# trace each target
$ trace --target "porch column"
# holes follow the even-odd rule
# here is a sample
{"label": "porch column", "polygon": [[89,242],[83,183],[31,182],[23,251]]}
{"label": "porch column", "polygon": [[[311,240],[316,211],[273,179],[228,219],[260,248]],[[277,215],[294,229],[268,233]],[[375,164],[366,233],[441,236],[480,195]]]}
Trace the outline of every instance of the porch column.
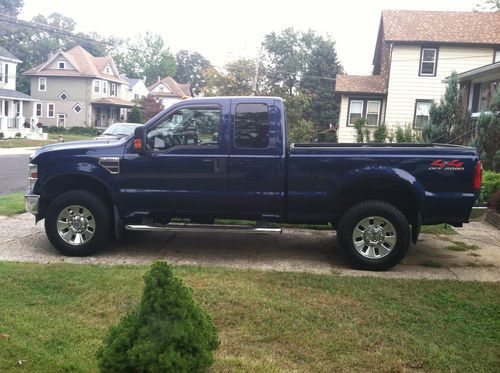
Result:
{"label": "porch column", "polygon": [[20,108],[19,113],[19,117],[24,117],[23,112],[23,102],[21,99],[19,102]]}

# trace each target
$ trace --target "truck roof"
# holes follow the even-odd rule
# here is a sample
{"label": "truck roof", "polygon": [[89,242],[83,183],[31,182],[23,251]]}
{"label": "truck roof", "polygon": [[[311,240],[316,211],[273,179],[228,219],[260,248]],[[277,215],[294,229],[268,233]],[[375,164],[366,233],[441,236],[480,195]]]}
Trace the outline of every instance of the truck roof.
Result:
{"label": "truck roof", "polygon": [[204,97],[188,98],[180,102],[203,103],[210,103],[215,102],[228,101],[233,99],[244,100],[249,102],[256,101],[260,101],[264,99],[271,99],[278,100],[282,102],[284,101],[281,97],[273,96],[216,96],[212,97]]}

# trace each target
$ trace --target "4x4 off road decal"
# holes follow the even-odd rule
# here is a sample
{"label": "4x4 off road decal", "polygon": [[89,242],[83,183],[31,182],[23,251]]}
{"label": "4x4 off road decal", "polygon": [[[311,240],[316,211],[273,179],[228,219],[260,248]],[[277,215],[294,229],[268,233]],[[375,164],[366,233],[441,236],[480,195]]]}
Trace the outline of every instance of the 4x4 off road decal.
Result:
{"label": "4x4 off road decal", "polygon": [[458,160],[444,161],[446,160],[444,160],[439,159],[432,162],[429,168],[429,170],[444,170],[459,171],[463,171],[464,169],[463,164],[465,163]]}

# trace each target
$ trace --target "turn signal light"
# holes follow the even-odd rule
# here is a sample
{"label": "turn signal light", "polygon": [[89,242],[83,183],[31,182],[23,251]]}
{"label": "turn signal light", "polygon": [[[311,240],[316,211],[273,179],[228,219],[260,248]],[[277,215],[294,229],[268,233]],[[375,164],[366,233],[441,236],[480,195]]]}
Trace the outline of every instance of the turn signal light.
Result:
{"label": "turn signal light", "polygon": [[139,150],[142,149],[142,140],[140,139],[134,139],[133,145],[135,150]]}
{"label": "turn signal light", "polygon": [[475,166],[474,177],[473,182],[473,186],[474,190],[478,191],[481,187],[482,179],[482,162],[480,161],[478,161]]}

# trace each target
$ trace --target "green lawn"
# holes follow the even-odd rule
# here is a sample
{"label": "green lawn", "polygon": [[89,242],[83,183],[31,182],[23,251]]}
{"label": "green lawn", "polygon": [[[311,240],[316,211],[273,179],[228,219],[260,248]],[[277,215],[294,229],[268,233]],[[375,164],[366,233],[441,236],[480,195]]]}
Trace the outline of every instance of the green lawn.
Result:
{"label": "green lawn", "polygon": [[13,215],[25,212],[24,205],[24,198],[23,193],[12,193],[14,194],[0,195],[0,215],[12,216]]}
{"label": "green lawn", "polygon": [[[32,140],[21,138],[13,138],[2,140],[0,140],[0,148],[30,147],[40,147],[45,145],[59,142],[59,134],[48,134],[48,140]],[[67,134],[63,134],[65,142],[81,140],[88,140],[94,138],[91,136],[83,135]]]}
{"label": "green lawn", "polygon": [[[194,291],[194,296],[212,315],[219,332],[221,341],[213,371],[269,372],[302,371],[497,371],[500,363],[500,284],[451,281],[428,281],[342,277],[333,275],[269,272],[188,266],[177,267],[177,273]],[[111,266],[55,264],[25,264],[0,262],[0,334],[7,334],[9,338],[0,339],[0,371],[26,370],[32,372],[96,372],[94,353],[107,329],[140,300],[146,266]],[[19,360],[25,360],[23,366],[16,365]]]}

